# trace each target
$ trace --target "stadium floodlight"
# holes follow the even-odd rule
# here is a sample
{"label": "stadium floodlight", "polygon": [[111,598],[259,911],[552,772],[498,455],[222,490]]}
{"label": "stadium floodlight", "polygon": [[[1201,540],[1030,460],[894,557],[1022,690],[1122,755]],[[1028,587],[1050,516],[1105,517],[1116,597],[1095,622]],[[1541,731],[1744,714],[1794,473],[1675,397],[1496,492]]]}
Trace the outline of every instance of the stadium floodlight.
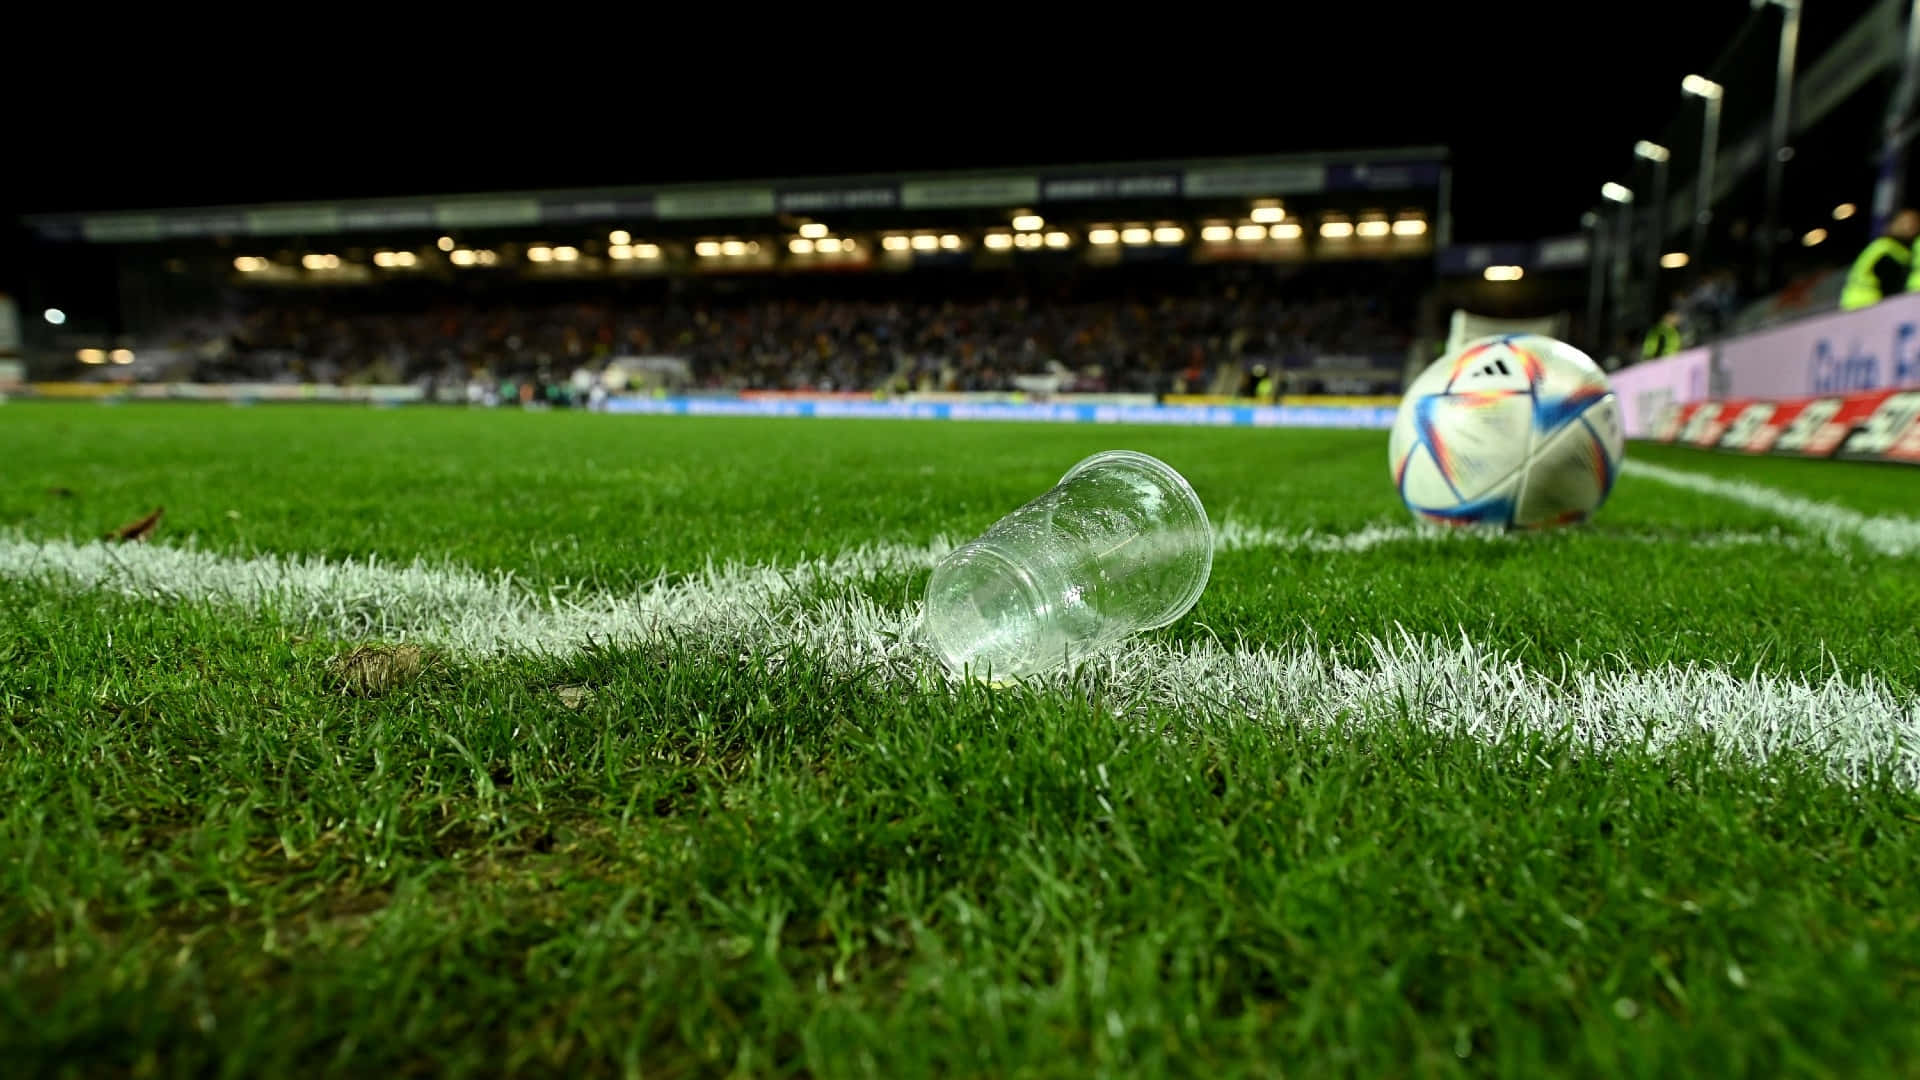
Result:
{"label": "stadium floodlight", "polygon": [[695,243],[694,250],[697,257],[707,258],[718,257],[721,252],[721,246],[718,241],[705,240]]}
{"label": "stadium floodlight", "polygon": [[1010,233],[988,233],[982,240],[987,249],[999,251],[1013,247],[1013,241]]}
{"label": "stadium floodlight", "polygon": [[413,251],[399,251],[394,253],[394,266],[403,268],[416,266],[418,259]]}
{"label": "stadium floodlight", "polygon": [[1823,242],[1829,237],[1826,229],[1817,227],[1803,234],[1801,241],[1804,247],[1813,247]]}
{"label": "stadium floodlight", "polygon": [[911,238],[911,245],[914,250],[925,251],[932,251],[937,249],[939,245],[939,238],[932,234],[919,234]]}
{"label": "stadium floodlight", "polygon": [[610,244],[607,250],[608,258],[618,261],[629,261],[632,257],[632,248],[630,244]]}
{"label": "stadium floodlight", "polygon": [[453,265],[465,267],[474,265],[477,261],[476,253],[472,250],[466,249],[457,249],[449,253],[449,260]]}
{"label": "stadium floodlight", "polygon": [[1644,160],[1659,163],[1667,162],[1670,157],[1670,152],[1667,147],[1647,140],[1639,140],[1634,147],[1635,156]]}
{"label": "stadium floodlight", "polygon": [[570,246],[558,246],[552,249],[553,260],[559,262],[572,262],[577,260],[580,254],[577,248]]}
{"label": "stadium floodlight", "polygon": [[1678,251],[1663,253],[1659,259],[1659,265],[1666,269],[1678,269],[1687,266],[1691,260],[1688,252]]}
{"label": "stadium floodlight", "polygon": [[631,236],[629,232],[625,230],[612,230],[608,236],[608,241],[611,246],[630,246],[631,242]]}
{"label": "stadium floodlight", "polygon": [[[834,254],[840,253],[844,250],[850,250],[850,244],[838,238],[830,237],[824,237],[815,241],[816,250],[823,253]],[[735,242],[731,242],[723,247],[723,251],[729,254],[735,253],[733,249]],[[744,249],[744,245],[740,246]]]}
{"label": "stadium floodlight", "polygon": [[1356,235],[1365,238],[1379,238],[1387,236],[1391,230],[1390,223],[1383,219],[1373,219],[1360,222],[1355,228]]}
{"label": "stadium floodlight", "polygon": [[443,252],[451,252],[455,247],[455,240],[450,236],[441,236],[437,242],[437,247]]}
{"label": "stadium floodlight", "polygon": [[1046,246],[1050,248],[1063,249],[1071,245],[1071,237],[1067,232],[1055,230],[1047,232],[1044,237]]}
{"label": "stadium floodlight", "polygon": [[80,363],[91,365],[105,364],[108,355],[103,350],[95,348],[84,348],[77,351],[76,357]]}
{"label": "stadium floodlight", "polygon": [[233,265],[237,271],[245,273],[257,272],[265,269],[268,262],[265,258],[249,256],[240,256],[233,259]]}
{"label": "stadium floodlight", "polygon": [[1014,234],[1014,240],[1015,246],[1022,249],[1032,249],[1040,247],[1043,242],[1042,235],[1036,232]]}
{"label": "stadium floodlight", "polygon": [[659,259],[661,252],[659,245],[648,243],[634,244],[633,250],[634,258],[646,260]]}
{"label": "stadium floodlight", "polygon": [[543,245],[533,245],[526,250],[526,257],[530,262],[543,263],[552,261],[553,255],[553,248]]}
{"label": "stadium floodlight", "polygon": [[959,235],[950,233],[939,236],[939,247],[946,250],[958,250],[962,247],[963,241]]}
{"label": "stadium floodlight", "polygon": [[1264,205],[1254,207],[1250,214],[1250,219],[1254,222],[1262,224],[1273,224],[1283,221],[1286,215],[1283,207],[1276,205]]}
{"label": "stadium floodlight", "polygon": [[1512,281],[1521,279],[1524,275],[1523,267],[1515,265],[1503,265],[1497,264],[1484,267],[1483,276],[1487,281]]}
{"label": "stadium floodlight", "polygon": [[1152,231],[1146,227],[1136,226],[1126,228],[1121,231],[1120,238],[1123,244],[1136,246],[1150,243],[1152,239]]}
{"label": "stadium floodlight", "polygon": [[1397,236],[1408,237],[1415,237],[1423,235],[1427,232],[1428,224],[1424,219],[1416,217],[1404,217],[1392,222],[1392,233]]}
{"label": "stadium floodlight", "polygon": [[1263,240],[1268,236],[1268,230],[1266,226],[1255,224],[1247,224],[1237,227],[1234,231],[1235,237],[1241,241],[1252,242]]}
{"label": "stadium floodlight", "polygon": [[116,365],[131,365],[135,359],[135,355],[132,350],[124,348],[116,348],[110,352],[110,361]]}
{"label": "stadium floodlight", "polygon": [[[736,240],[723,241],[721,248],[722,254],[727,257],[740,257],[747,253],[746,243]],[[837,242],[829,239],[817,241],[816,246],[818,250],[827,251],[836,251],[840,248]],[[831,243],[831,248],[827,245]]]}
{"label": "stadium floodlight", "polygon": [[1851,218],[1857,211],[1856,205],[1850,202],[1837,205],[1832,212],[1833,220],[1842,221]]}
{"label": "stadium floodlight", "polygon": [[1223,225],[1209,225],[1203,227],[1200,234],[1203,241],[1210,243],[1218,243],[1231,240],[1234,235],[1234,230],[1231,226]]}
{"label": "stadium floodlight", "polygon": [[372,260],[375,265],[382,268],[392,268],[395,264],[395,252],[383,250],[374,253]]}
{"label": "stadium floodlight", "polygon": [[1353,223],[1346,221],[1333,220],[1323,222],[1319,230],[1321,237],[1329,239],[1342,239],[1352,236],[1355,231]]}
{"label": "stadium floodlight", "polygon": [[798,231],[799,236],[809,239],[817,240],[828,236],[830,231],[824,223],[811,222],[800,225]]}
{"label": "stadium floodlight", "polygon": [[326,268],[326,255],[317,253],[310,253],[302,256],[301,265],[309,271],[316,271]]}
{"label": "stadium floodlight", "polygon": [[1633,202],[1634,195],[1632,191],[1624,186],[1615,182],[1606,182],[1601,189],[1601,196],[1610,201],[1621,204],[1629,204]]}
{"label": "stadium floodlight", "polygon": [[790,252],[797,255],[812,254],[815,250],[815,243],[813,239],[802,236],[790,240],[788,246]]}
{"label": "stadium floodlight", "polygon": [[1023,213],[1013,217],[1011,222],[1012,226],[1016,231],[1027,232],[1037,231],[1043,228],[1045,224],[1044,219],[1037,214]]}
{"label": "stadium floodlight", "polygon": [[1098,246],[1107,246],[1117,243],[1119,239],[1119,232],[1111,227],[1097,226],[1088,231],[1088,243]]}
{"label": "stadium floodlight", "polygon": [[1184,229],[1178,226],[1162,225],[1154,229],[1153,238],[1156,243],[1169,245],[1184,242],[1186,234]]}
{"label": "stadium floodlight", "polygon": [[1273,239],[1283,241],[1299,240],[1303,234],[1303,227],[1294,221],[1271,226],[1270,235]]}
{"label": "stadium floodlight", "polygon": [[888,234],[882,237],[882,246],[884,250],[897,252],[908,250],[911,246],[911,238],[902,234]]}
{"label": "stadium floodlight", "polygon": [[49,324],[56,326],[62,325],[68,320],[64,311],[58,308],[51,307],[44,310],[43,315],[44,320]]}
{"label": "stadium floodlight", "polygon": [[1720,84],[1697,74],[1689,74],[1683,78],[1681,86],[1683,93],[1709,100],[1718,100],[1723,96],[1724,87]]}

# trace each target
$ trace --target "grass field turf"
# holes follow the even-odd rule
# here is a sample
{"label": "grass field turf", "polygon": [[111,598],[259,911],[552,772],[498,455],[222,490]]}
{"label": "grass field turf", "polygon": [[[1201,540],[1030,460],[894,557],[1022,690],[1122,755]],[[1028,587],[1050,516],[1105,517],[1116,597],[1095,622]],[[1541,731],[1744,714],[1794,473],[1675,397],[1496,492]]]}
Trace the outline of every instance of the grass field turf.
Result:
{"label": "grass field turf", "polygon": [[[1569,736],[1466,737],[1409,701],[1403,717],[1330,731],[1266,715],[1223,724],[1165,705],[1116,713],[1100,696],[881,682],[803,651],[716,653],[695,639],[537,657],[432,655],[420,674],[376,698],[345,693],[329,661],[349,646],[288,610],[246,612],[0,576],[0,956],[0,1041],[30,1071],[524,1070],[855,1074],[1682,1072],[1896,1070],[1920,1051],[1920,799],[1888,778],[1843,786],[1816,760],[1729,758],[1705,738],[1673,748],[1596,754]],[[782,565],[867,544],[970,536],[1092,451],[1120,445],[1159,454],[1190,477],[1217,521],[1338,536],[1405,519],[1386,480],[1382,433],[601,417],[501,412],[7,405],[0,419],[0,526],[28,539],[90,538],[164,503],[156,544],[183,542],[235,560],[266,553],[444,563],[512,574],[532,592],[625,593],[726,560]],[[1201,606],[1162,640],[1359,646],[1400,633],[1469,640],[1540,668],[1630,675],[1678,662],[1763,679],[1877,679],[1912,706],[1920,686],[1920,561],[1811,533],[1778,514],[1629,476],[1589,528],[1495,543],[1397,541],[1346,553],[1284,546],[1222,551]],[[1672,468],[1752,481],[1874,515],[1910,513],[1920,473],[1822,463],[1739,460],[1637,445],[1633,453]],[[925,571],[895,568],[834,586],[897,607],[913,597]]]}

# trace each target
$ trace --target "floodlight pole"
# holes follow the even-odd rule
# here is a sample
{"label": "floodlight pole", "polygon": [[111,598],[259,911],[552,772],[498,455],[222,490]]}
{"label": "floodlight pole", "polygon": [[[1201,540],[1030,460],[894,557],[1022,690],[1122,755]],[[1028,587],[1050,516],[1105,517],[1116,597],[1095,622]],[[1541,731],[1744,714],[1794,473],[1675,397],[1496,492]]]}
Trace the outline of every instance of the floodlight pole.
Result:
{"label": "floodlight pole", "polygon": [[1636,157],[1650,164],[1652,171],[1652,198],[1643,212],[1648,222],[1645,244],[1646,300],[1646,315],[1651,320],[1659,315],[1659,280],[1660,262],[1665,235],[1669,152],[1666,147],[1643,140],[1634,147]]}
{"label": "floodlight pole", "polygon": [[1755,6],[1770,4],[1781,9],[1783,18],[1779,40],[1769,153],[1767,164],[1764,225],[1760,237],[1760,286],[1768,290],[1773,286],[1779,226],[1779,210],[1784,179],[1784,168],[1791,151],[1787,144],[1790,136],[1795,62],[1801,10],[1800,0],[1755,0]]}
{"label": "floodlight pole", "polygon": [[1683,91],[1704,99],[1705,109],[1695,197],[1693,230],[1690,245],[1690,261],[1698,266],[1703,258],[1708,229],[1712,216],[1712,197],[1719,126],[1724,91],[1720,84],[1691,75],[1683,84]]}
{"label": "floodlight pole", "polygon": [[1881,159],[1873,197],[1871,225],[1872,235],[1878,236],[1883,232],[1901,199],[1906,180],[1908,148],[1914,133],[1911,129],[1916,98],[1920,93],[1920,0],[1911,0],[1908,11],[1903,62],[1899,81],[1889,101],[1884,120]]}
{"label": "floodlight pole", "polygon": [[1589,348],[1595,357],[1603,360],[1608,354],[1608,339],[1601,326],[1604,309],[1605,277],[1605,230],[1603,213],[1596,209],[1585,214],[1583,220],[1589,234],[1588,245],[1589,275],[1587,305],[1587,333]]}

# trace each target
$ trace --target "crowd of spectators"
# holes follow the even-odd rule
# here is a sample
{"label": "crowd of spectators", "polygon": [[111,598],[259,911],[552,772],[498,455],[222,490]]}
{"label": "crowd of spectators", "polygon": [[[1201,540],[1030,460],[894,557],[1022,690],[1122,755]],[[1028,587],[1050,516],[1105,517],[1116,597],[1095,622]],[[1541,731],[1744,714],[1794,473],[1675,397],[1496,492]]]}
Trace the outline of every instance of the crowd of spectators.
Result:
{"label": "crowd of spectators", "polygon": [[1414,296],[1259,278],[1230,279],[1188,274],[1175,289],[1085,280],[1036,286],[956,280],[946,289],[922,283],[842,284],[829,295],[804,295],[773,282],[731,293],[663,287],[652,295],[543,297],[536,291],[481,297],[435,295],[410,304],[395,296],[265,292],[237,299],[225,313],[178,319],[151,336],[172,363],[162,377],[199,381],[404,382],[441,384],[478,378],[562,381],[581,369],[597,370],[616,357],[671,356],[686,361],[679,390],[1009,390],[1022,378],[1052,373],[1065,389],[1153,393],[1206,391],[1227,364],[1236,372],[1255,362],[1308,367],[1324,355],[1405,355]]}

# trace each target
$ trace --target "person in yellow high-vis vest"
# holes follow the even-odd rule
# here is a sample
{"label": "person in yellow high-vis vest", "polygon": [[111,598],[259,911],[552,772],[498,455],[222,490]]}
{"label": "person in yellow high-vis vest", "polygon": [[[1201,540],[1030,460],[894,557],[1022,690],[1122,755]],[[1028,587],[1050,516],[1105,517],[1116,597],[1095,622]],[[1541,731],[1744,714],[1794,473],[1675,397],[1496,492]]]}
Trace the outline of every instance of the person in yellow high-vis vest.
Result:
{"label": "person in yellow high-vis vest", "polygon": [[1853,310],[1870,306],[1891,295],[1913,290],[1915,284],[1912,249],[1915,238],[1920,235],[1920,210],[1902,209],[1893,216],[1884,232],[1869,243],[1856,258],[1849,271],[1842,290],[1840,307],[1844,310]]}
{"label": "person in yellow high-vis vest", "polygon": [[1642,359],[1653,359],[1678,353],[1684,347],[1680,326],[1681,318],[1678,312],[1669,310],[1661,320],[1648,330],[1643,342]]}

